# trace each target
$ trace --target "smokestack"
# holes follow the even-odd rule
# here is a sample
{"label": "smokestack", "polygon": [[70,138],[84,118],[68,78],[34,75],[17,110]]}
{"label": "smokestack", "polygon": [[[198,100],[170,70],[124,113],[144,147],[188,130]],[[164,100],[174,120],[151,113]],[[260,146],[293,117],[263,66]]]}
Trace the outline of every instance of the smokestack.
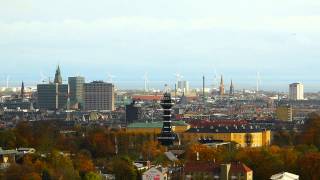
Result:
{"label": "smokestack", "polygon": [[203,102],[205,102],[205,76],[203,76]]}

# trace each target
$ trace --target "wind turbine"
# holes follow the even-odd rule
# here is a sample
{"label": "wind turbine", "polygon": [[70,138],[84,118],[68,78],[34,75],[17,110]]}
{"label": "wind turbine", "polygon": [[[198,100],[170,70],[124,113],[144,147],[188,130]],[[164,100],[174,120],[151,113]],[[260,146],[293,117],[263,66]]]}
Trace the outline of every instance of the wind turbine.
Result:
{"label": "wind turbine", "polygon": [[6,77],[6,88],[8,89],[9,88],[9,84],[10,76],[8,74]]}
{"label": "wind turbine", "polygon": [[47,82],[48,77],[41,71],[40,74],[40,83],[44,83]]}
{"label": "wind turbine", "polygon": [[108,78],[107,82],[112,83],[113,83],[113,80],[116,76],[109,73],[108,74],[107,76]]}

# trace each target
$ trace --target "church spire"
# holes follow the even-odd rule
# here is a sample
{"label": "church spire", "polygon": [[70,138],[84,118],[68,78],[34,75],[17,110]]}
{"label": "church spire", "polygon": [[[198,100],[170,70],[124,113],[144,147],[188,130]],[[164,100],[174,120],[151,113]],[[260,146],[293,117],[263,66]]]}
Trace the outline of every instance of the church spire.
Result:
{"label": "church spire", "polygon": [[62,78],[60,68],[58,64],[58,66],[55,74],[54,83],[57,84],[62,84]]}
{"label": "church spire", "polygon": [[223,77],[221,74],[221,79],[220,83],[219,92],[220,96],[223,96],[224,94],[224,90],[225,92],[224,88],[224,84]]}

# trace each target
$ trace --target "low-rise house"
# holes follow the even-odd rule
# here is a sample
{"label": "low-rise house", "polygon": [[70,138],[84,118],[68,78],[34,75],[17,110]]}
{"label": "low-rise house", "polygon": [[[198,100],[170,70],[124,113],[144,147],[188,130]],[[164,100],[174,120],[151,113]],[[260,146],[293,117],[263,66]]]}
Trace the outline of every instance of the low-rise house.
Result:
{"label": "low-rise house", "polygon": [[5,169],[9,167],[12,163],[15,163],[16,159],[16,154],[17,156],[18,152],[17,150],[3,150],[1,147],[0,150],[0,169]]}
{"label": "low-rise house", "polygon": [[291,173],[285,172],[281,172],[283,173],[277,173],[279,174],[272,175],[270,179],[273,180],[299,180],[299,176]]}
{"label": "low-rise house", "polygon": [[142,180],[167,180],[168,178],[167,168],[160,168],[162,167],[158,168],[154,167],[148,170],[149,171],[144,172],[142,176]]}
{"label": "low-rise house", "polygon": [[253,171],[243,163],[237,162],[226,164],[219,164],[208,162],[189,162],[185,164],[184,171],[184,179],[188,180],[197,179],[204,179],[223,180],[252,180],[253,178]]}

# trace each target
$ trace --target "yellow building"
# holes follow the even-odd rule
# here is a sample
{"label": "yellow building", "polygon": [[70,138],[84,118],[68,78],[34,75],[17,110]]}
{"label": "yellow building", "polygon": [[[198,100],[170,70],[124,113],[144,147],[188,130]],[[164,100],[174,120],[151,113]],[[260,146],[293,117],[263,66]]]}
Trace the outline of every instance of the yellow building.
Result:
{"label": "yellow building", "polygon": [[281,107],[277,107],[276,111],[276,115],[278,120],[287,121],[292,121],[293,111],[291,106],[279,106]]}
{"label": "yellow building", "polygon": [[[160,121],[159,122],[141,123],[132,123],[128,125],[126,130],[127,132],[144,133],[149,133],[160,134],[162,129],[163,123],[164,122]],[[180,133],[185,132],[190,129],[190,125],[186,123],[183,121],[172,121],[172,131],[176,133]]]}
{"label": "yellow building", "polygon": [[210,138],[215,140],[219,140],[227,142],[233,142],[237,143],[241,147],[259,147],[266,146],[270,145],[271,138],[271,134],[270,130],[268,130],[262,129],[256,126],[249,125],[243,126],[245,125],[239,126],[233,125],[235,126],[224,126],[198,127],[192,128],[183,134],[183,139],[184,137],[186,141],[192,141],[196,142],[197,141],[201,138]]}

